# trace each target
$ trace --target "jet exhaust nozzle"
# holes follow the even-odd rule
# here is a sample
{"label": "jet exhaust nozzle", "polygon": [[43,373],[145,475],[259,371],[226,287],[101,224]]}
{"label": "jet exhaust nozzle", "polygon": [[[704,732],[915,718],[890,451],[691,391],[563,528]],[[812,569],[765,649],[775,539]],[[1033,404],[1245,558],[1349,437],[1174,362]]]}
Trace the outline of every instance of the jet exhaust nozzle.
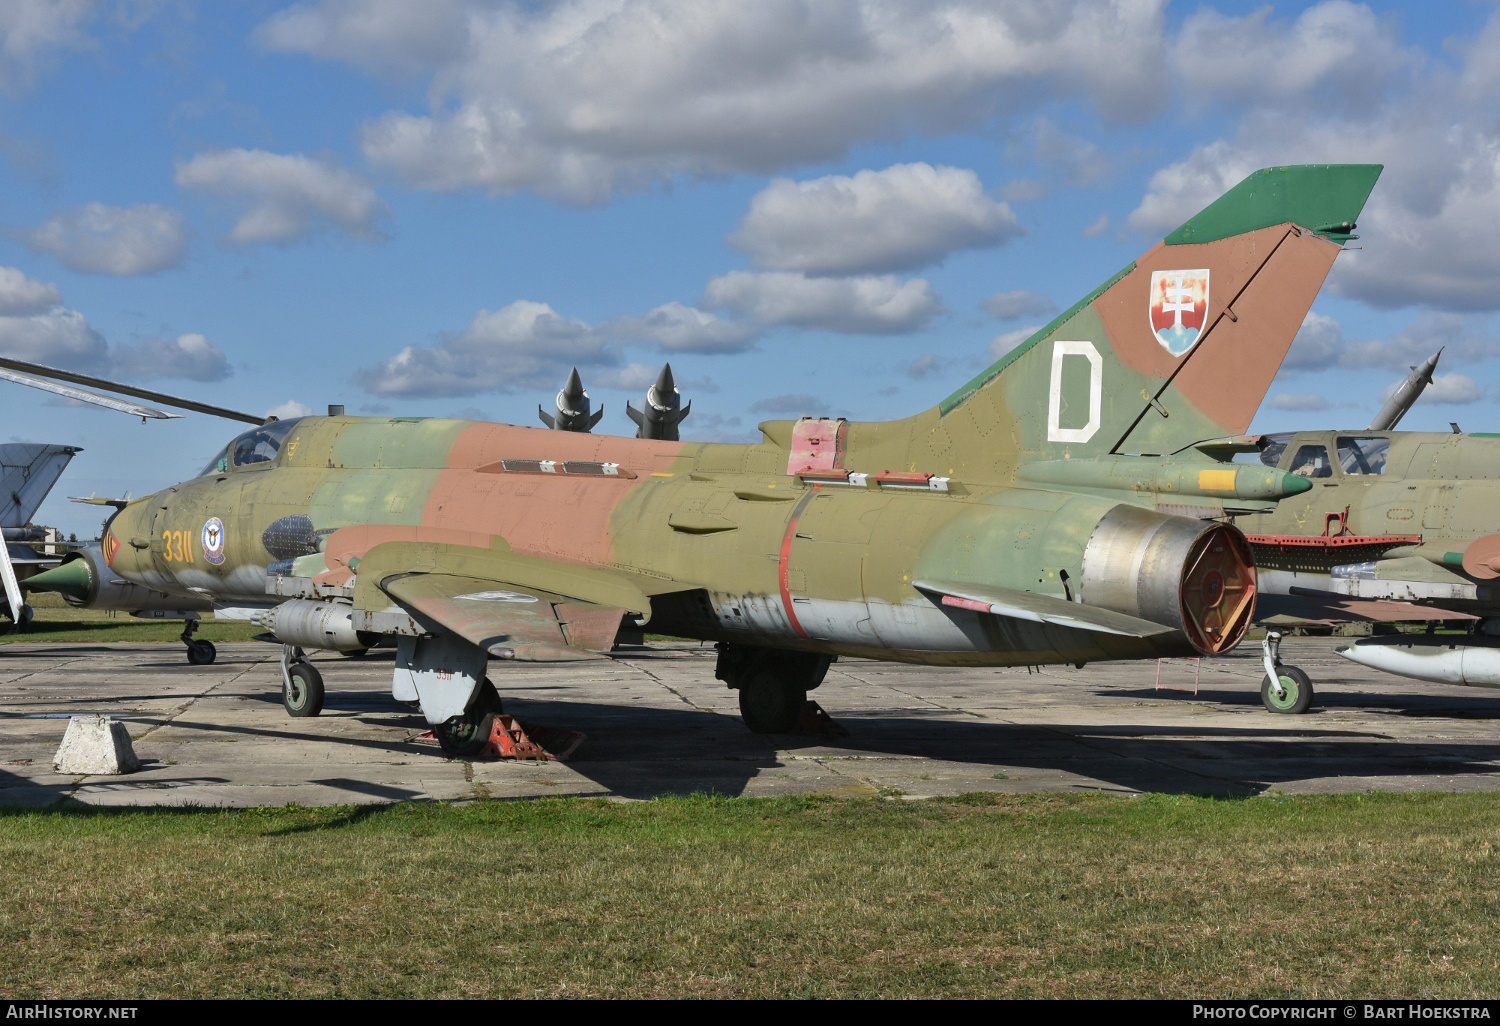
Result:
{"label": "jet exhaust nozzle", "polygon": [[1079,601],[1182,630],[1195,649],[1207,656],[1227,652],[1242,639],[1251,622],[1256,592],[1256,572],[1250,547],[1241,532],[1226,524],[1164,514],[1124,504],[1115,507],[1097,522],[1083,554]]}

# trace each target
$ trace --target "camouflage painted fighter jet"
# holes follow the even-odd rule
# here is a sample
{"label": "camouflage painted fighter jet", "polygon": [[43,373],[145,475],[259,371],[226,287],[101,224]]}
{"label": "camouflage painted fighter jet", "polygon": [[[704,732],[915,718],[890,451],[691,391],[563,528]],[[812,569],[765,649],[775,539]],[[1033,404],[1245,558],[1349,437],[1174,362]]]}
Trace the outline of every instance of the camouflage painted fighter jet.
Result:
{"label": "camouflage painted fighter jet", "polygon": [[[1255,447],[1244,433],[1381,170],[1375,165],[1275,167],[1256,172],[934,408],[893,423],[812,419],[764,422],[758,445],[700,444],[424,418],[308,417],[256,426],[229,443],[198,476],[121,509],[103,536],[107,571],[142,588],[226,606],[262,606],[261,623],[283,644],[284,705],[295,716],[319,711],[323,684],[301,648],[352,649],[392,636],[398,644],[393,696],[419,705],[448,752],[475,752],[487,739],[501,700],[487,677],[491,661],[601,659],[624,625],[719,642],[718,677],[737,690],[747,726],[762,733],[788,730],[834,657],[850,655],[928,664],[1008,666],[1223,653],[1239,642],[1251,619],[1257,581],[1248,544],[1226,518],[1311,489],[1308,478],[1231,458]],[[33,582],[87,597],[99,570],[79,559]]]}
{"label": "camouflage painted fighter jet", "polygon": [[[1260,459],[1267,468],[1306,477],[1312,488],[1246,525],[1259,569],[1259,618],[1280,616],[1313,622],[1376,621],[1456,621],[1478,629],[1466,638],[1443,635],[1397,635],[1366,638],[1337,650],[1354,662],[1417,679],[1500,688],[1500,584],[1500,434],[1367,431],[1314,431],[1270,436]],[[1311,693],[1305,673],[1291,666],[1293,679]],[[1305,697],[1282,712],[1305,710]]]}

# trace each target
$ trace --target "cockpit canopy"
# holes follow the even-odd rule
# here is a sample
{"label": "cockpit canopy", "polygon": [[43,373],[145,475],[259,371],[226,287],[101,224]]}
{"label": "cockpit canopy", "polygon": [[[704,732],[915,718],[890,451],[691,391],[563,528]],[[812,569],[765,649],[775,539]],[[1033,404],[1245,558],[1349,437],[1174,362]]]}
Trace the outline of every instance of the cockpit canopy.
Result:
{"label": "cockpit canopy", "polygon": [[[1346,476],[1378,476],[1385,474],[1391,439],[1388,435],[1336,435],[1334,442],[1336,459],[1330,459],[1326,434],[1306,437],[1283,470],[1307,478],[1323,478],[1333,476],[1335,464]],[[1295,432],[1268,435],[1268,444],[1260,453],[1260,461],[1269,467],[1280,467],[1288,447],[1299,434]]]}
{"label": "cockpit canopy", "polygon": [[198,476],[205,476],[227,472],[232,467],[242,467],[254,464],[271,462],[275,459],[285,438],[302,418],[290,418],[253,428],[234,439],[211,460]]}

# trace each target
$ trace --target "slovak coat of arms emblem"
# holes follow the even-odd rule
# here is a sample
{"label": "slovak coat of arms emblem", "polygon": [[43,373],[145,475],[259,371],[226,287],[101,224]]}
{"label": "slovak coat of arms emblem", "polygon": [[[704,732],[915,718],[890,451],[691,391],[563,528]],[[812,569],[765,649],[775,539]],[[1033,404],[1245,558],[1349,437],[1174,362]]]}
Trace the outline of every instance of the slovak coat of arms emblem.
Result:
{"label": "slovak coat of arms emblem", "polygon": [[1152,331],[1158,342],[1175,357],[1180,357],[1191,349],[1201,337],[1205,328],[1208,310],[1210,269],[1154,271],[1151,278],[1149,314]]}
{"label": "slovak coat of arms emblem", "polygon": [[203,551],[205,559],[213,565],[221,565],[225,559],[225,545],[224,526],[219,518],[215,517],[209,519],[203,526],[201,538]]}

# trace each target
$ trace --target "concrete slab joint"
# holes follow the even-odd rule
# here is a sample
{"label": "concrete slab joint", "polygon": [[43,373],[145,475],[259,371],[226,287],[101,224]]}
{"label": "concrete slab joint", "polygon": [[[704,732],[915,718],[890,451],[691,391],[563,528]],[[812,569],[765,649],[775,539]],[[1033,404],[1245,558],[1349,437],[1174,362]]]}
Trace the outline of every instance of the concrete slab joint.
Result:
{"label": "concrete slab joint", "polygon": [[74,716],[70,720],[63,740],[53,760],[57,772],[70,775],[116,775],[134,772],[140,768],[140,762],[135,753],[126,725],[107,716]]}

